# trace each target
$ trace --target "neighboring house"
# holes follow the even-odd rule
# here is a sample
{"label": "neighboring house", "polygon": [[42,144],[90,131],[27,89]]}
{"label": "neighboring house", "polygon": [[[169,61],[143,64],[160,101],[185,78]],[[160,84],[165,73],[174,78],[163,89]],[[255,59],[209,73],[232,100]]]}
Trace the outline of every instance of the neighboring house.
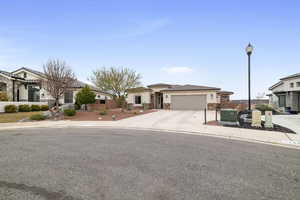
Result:
{"label": "neighboring house", "polygon": [[[48,104],[53,105],[54,99],[48,93],[41,83],[41,81],[44,77],[44,74],[38,71],[23,67],[15,71],[11,72],[0,71],[0,92],[6,93],[10,101],[21,102],[48,102]],[[60,104],[75,103],[76,93],[87,84],[79,81],[76,81],[65,93],[59,100]],[[106,100],[110,99],[110,95],[101,91],[95,87],[89,85],[92,90],[96,93],[96,99],[98,99],[99,103],[104,104]]]}
{"label": "neighboring house", "polygon": [[298,73],[285,77],[281,78],[280,81],[275,84],[268,89],[273,92],[271,93],[273,94],[269,94],[269,103],[283,110],[285,110],[300,111],[300,73]]}
{"label": "neighboring house", "polygon": [[127,103],[135,107],[141,107],[146,105],[150,108],[159,109],[186,110],[202,110],[206,108],[214,107],[218,104],[229,101],[229,96],[233,94],[233,92],[223,91],[222,92],[220,88],[203,86],[193,85],[174,85],[168,84],[161,83],[157,84],[150,85],[146,87],[134,88],[128,90]]}

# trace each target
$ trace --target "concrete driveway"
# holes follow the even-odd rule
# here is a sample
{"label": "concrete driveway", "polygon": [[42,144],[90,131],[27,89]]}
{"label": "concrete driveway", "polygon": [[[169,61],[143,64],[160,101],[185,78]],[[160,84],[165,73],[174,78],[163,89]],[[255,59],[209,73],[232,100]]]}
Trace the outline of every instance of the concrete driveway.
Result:
{"label": "concrete driveway", "polygon": [[273,115],[273,121],[274,123],[279,125],[284,126],[293,130],[297,133],[300,134],[300,115]]}
{"label": "concrete driveway", "polygon": [[[199,129],[199,126],[203,126],[204,120],[204,111],[179,111],[163,110],[159,110],[159,111],[148,114],[135,117],[129,118],[119,121],[120,125],[143,128],[163,129],[176,130],[186,130]],[[215,118],[215,111],[207,111],[207,121],[214,120]]]}

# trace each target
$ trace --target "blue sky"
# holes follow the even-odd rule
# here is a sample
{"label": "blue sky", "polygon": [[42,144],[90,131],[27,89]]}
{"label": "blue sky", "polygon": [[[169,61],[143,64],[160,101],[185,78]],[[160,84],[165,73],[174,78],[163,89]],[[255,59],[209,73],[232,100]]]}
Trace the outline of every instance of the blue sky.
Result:
{"label": "blue sky", "polygon": [[42,65],[50,58],[58,58],[63,59],[73,68],[79,80],[86,81],[93,70],[105,66],[120,66],[132,68],[143,75],[143,85],[161,82],[183,84],[194,84],[220,87],[225,90],[235,91],[234,99],[247,98],[247,59],[244,49],[250,40],[255,47],[252,59],[252,80],[253,98],[259,93],[266,92],[268,87],[273,84],[281,77],[291,74],[300,72],[300,1],[269,0],[259,1],[230,0],[226,1],[220,0],[203,1],[195,0],[176,1],[172,0],[155,0],[151,1],[141,0],[80,1],[72,0],[62,0],[40,1],[0,0],[0,69],[10,71],[22,66],[29,67],[38,70],[42,70]]}

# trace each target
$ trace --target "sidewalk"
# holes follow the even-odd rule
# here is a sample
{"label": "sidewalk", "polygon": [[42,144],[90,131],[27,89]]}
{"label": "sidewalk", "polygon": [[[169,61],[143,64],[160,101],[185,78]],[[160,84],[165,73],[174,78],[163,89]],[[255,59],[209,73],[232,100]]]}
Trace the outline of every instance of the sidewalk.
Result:
{"label": "sidewalk", "polygon": [[12,129],[37,128],[41,128],[45,127],[50,128],[80,127],[109,128],[117,128],[136,129],[147,130],[162,131],[182,133],[186,134],[203,135],[216,137],[220,137],[230,139],[262,143],[281,146],[300,149],[300,134],[289,134],[278,132],[247,129],[234,128],[213,126],[203,125],[191,126],[187,127],[183,126],[171,126],[167,124],[163,126],[156,127],[150,124],[148,125],[141,123],[128,123],[131,121],[136,121],[135,117],[126,120],[114,121],[103,121],[99,122],[93,121],[50,121],[18,123],[8,123],[0,124],[0,131]]}

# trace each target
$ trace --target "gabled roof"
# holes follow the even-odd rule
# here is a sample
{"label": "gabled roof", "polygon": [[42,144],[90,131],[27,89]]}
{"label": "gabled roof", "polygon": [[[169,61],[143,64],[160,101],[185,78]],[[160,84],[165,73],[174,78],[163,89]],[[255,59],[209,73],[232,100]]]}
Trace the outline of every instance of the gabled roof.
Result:
{"label": "gabled roof", "polygon": [[300,77],[300,73],[295,73],[297,74],[290,75],[282,78],[279,80],[283,80],[293,78]]}
{"label": "gabled roof", "polygon": [[212,87],[205,86],[193,85],[183,85],[181,86],[177,86],[163,90],[161,91],[194,91],[209,90],[220,90],[220,88]]}
{"label": "gabled roof", "polygon": [[24,70],[30,72],[39,76],[44,76],[44,72],[43,74],[42,72],[35,70],[24,67],[22,67],[12,72],[13,73],[15,73],[19,71]]}
{"label": "gabled roof", "polygon": [[131,88],[126,91],[129,92],[133,92],[131,93],[139,92],[148,91],[152,91],[152,89],[144,87],[138,87],[136,88]]}
{"label": "gabled roof", "polygon": [[234,92],[221,90],[221,91],[216,92],[219,94],[226,94],[230,95],[234,94]]}
{"label": "gabled roof", "polygon": [[270,87],[269,86],[269,90],[272,90],[277,87],[283,84],[283,81],[280,81],[276,83]]}
{"label": "gabled roof", "polygon": [[157,84],[153,84],[146,86],[149,87],[170,87],[174,85],[163,83],[155,83]]}
{"label": "gabled roof", "polygon": [[17,76],[12,73],[1,70],[0,69],[0,74],[2,74],[10,78],[18,79],[25,80],[22,78]]}

